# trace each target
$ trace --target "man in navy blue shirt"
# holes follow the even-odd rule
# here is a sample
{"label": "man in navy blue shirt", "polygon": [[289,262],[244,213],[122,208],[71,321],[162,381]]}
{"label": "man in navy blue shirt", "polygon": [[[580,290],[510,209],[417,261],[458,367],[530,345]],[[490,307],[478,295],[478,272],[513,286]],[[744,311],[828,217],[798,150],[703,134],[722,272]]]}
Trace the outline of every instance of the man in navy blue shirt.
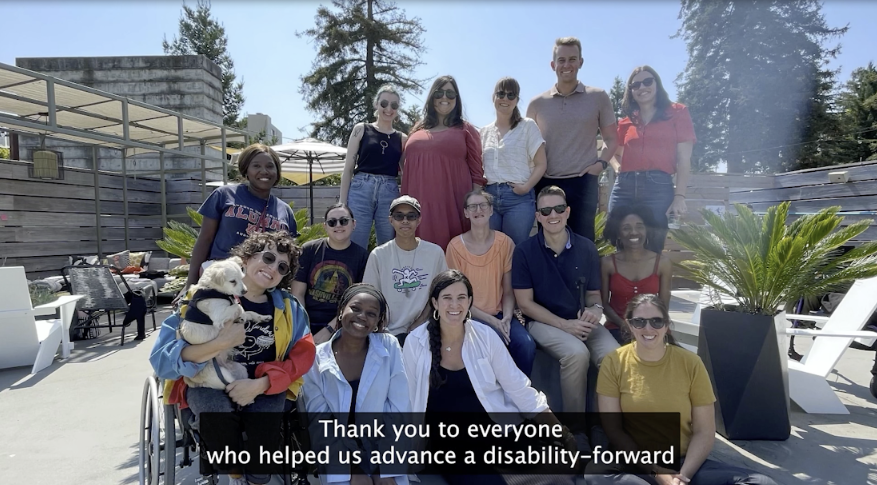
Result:
{"label": "man in navy blue shirt", "polygon": [[556,186],[550,186],[541,190],[537,198],[536,217],[542,227],[538,233],[515,248],[512,270],[512,283],[516,300],[523,313],[531,320],[528,330],[541,348],[560,362],[561,386],[564,412],[585,412],[588,368],[590,359],[598,365],[607,354],[619,346],[614,338],[600,323],[603,310],[600,292],[600,259],[594,243],[566,228],[570,212],[564,191]]}

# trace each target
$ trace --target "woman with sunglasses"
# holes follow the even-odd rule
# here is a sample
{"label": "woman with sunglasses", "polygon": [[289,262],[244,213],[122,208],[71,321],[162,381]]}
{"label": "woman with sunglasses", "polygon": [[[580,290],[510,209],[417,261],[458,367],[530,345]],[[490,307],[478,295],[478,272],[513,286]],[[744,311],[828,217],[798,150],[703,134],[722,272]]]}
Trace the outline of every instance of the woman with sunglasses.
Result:
{"label": "woman with sunglasses", "polygon": [[456,80],[447,74],[436,79],[431,86],[423,111],[424,118],[417,122],[410,133],[405,149],[402,192],[419,200],[425,217],[416,234],[423,239],[436,244],[444,251],[451,239],[468,230],[470,225],[457,204],[468,192],[485,184],[480,136],[477,129],[463,119],[463,106]]}
{"label": "woman with sunglasses", "polygon": [[495,210],[493,197],[481,188],[469,193],[464,201],[464,215],[470,220],[471,226],[470,230],[451,240],[446,251],[447,267],[463,272],[476,288],[472,310],[474,320],[487,324],[499,334],[519,369],[529,377],[532,372],[536,344],[524,326],[514,317],[515,301],[511,278],[512,260],[515,245],[507,235],[491,228],[489,223]]}
{"label": "woman with sunglasses", "polygon": [[368,249],[372,223],[374,222],[377,245],[383,244],[393,238],[393,230],[385,216],[389,211],[389,203],[400,195],[397,179],[401,165],[402,151],[408,136],[393,129],[393,123],[399,116],[398,112],[401,104],[401,97],[393,85],[382,85],[373,100],[376,121],[369,123],[360,123],[354,126],[348,144],[344,170],[342,174],[339,202],[346,204],[359,222],[351,237],[354,243],[364,248]]}
{"label": "woman with sunglasses", "polygon": [[[318,345],[315,363],[305,376],[302,394],[303,402],[310,421],[313,449],[324,449],[323,440],[331,442],[334,436],[326,436],[319,421],[333,418],[344,424],[354,425],[359,421],[368,422],[386,413],[394,420],[393,414],[410,412],[408,381],[402,362],[402,350],[396,338],[386,332],[388,320],[388,304],[382,293],[369,284],[354,284],[345,291],[336,310],[338,329],[328,342]],[[347,442],[360,450],[364,459],[358,470],[337,470],[333,468],[319,472],[321,483],[360,485],[398,485],[410,483],[404,474],[387,473],[368,465],[370,452],[382,449],[376,439],[361,438]],[[358,413],[369,413],[358,420]]]}
{"label": "woman with sunglasses", "polygon": [[[619,147],[611,164],[618,174],[610,196],[609,212],[617,205],[631,205],[639,203],[652,208],[657,227],[655,236],[646,248],[658,253],[663,250],[668,228],[668,217],[678,218],[687,211],[685,200],[690,174],[690,162],[693,146],[696,141],[693,125],[687,108],[682,104],[671,102],[656,71],[647,65],[635,68],[628,81],[622,103],[622,110],[626,117],[619,122],[617,130]],[[675,189],[673,178],[676,174]]]}
{"label": "woman with sunglasses", "polygon": [[339,202],[327,208],[323,225],[328,237],[307,242],[303,245],[299,268],[294,277],[292,284],[292,294],[304,304],[310,319],[310,326],[316,345],[328,341],[338,329],[338,325],[333,325],[341,297],[349,286],[362,281],[369,254],[367,250],[350,240],[357,225],[351,210],[344,203]]}
{"label": "woman with sunglasses", "polygon": [[547,164],[544,141],[535,120],[522,117],[517,106],[520,98],[520,87],[517,81],[510,77],[504,77],[497,82],[494,90],[493,101],[496,112],[496,121],[480,129],[483,156],[484,171],[487,182],[486,191],[494,197],[493,213],[490,217],[490,228],[507,234],[517,246],[529,237],[535,220],[535,194],[533,189],[545,172]]}
{"label": "woman with sunglasses", "polygon": [[[286,399],[294,399],[303,384],[302,377],[314,363],[315,347],[307,325],[308,319],[303,307],[286,292],[298,259],[299,251],[288,232],[253,233],[231,252],[243,260],[245,293],[239,300],[243,308],[273,318],[265,322],[249,322],[244,325],[227,322],[215,340],[192,346],[175,336],[181,319],[179,312],[166,318],[149,359],[159,377],[174,382],[166,395],[171,403],[189,407],[197,417],[203,412],[222,413],[230,419],[224,426],[201,426],[201,437],[210,449],[220,449],[227,444],[239,444],[235,449],[248,449],[253,457],[259,453],[259,446],[279,450],[282,414]],[[222,390],[207,388],[187,388],[181,376],[192,377],[212,361],[214,357],[233,348],[232,359],[246,366],[249,378],[232,381]],[[230,485],[267,484],[270,476],[247,474],[245,478],[233,474]],[[250,437],[261,437],[266,441],[251,439],[244,445],[240,443],[243,431]],[[242,473],[241,468],[232,468],[232,472]],[[253,413],[267,413],[252,419]]]}
{"label": "woman with sunglasses", "polygon": [[625,335],[621,330],[624,326],[624,315],[629,301],[639,294],[658,294],[665,305],[669,305],[672,270],[669,258],[661,258],[661,253],[648,250],[650,240],[655,237],[655,223],[651,209],[640,205],[632,206],[616,206],[610,214],[605,226],[603,237],[616,248],[616,252],[603,257],[601,261],[601,291],[602,301],[609,303],[604,311],[606,318],[604,325],[621,345],[626,343],[630,335]]}
{"label": "woman with sunglasses", "polygon": [[198,211],[204,217],[193,250],[186,284],[177,297],[175,303],[187,294],[189,287],[198,281],[203,264],[229,257],[232,248],[240,244],[253,232],[268,231],[287,231],[294,236],[298,235],[293,211],[290,206],[271,194],[271,189],[280,181],[281,165],[278,155],[268,146],[256,143],[247,147],[238,155],[238,170],[247,182],[219,187],[204,201]]}
{"label": "woman with sunglasses", "polygon": [[[670,485],[728,485],[737,484],[774,485],[775,481],[763,475],[708,459],[714,443],[716,429],[714,404],[716,400],[709,377],[702,361],[697,355],[677,345],[669,328],[671,320],[667,306],[659,295],[641,294],[632,299],[625,311],[625,331],[632,335],[632,343],[621,347],[603,359],[597,384],[598,404],[604,429],[613,448],[617,450],[654,450],[667,446],[652,441],[656,433],[665,432],[679,440],[681,468],[676,470],[655,465],[642,465],[635,469],[623,470],[615,467],[597,468],[589,467],[585,474],[587,484]],[[623,419],[618,413],[681,413],[680,424],[659,422],[657,417],[631,414]]]}

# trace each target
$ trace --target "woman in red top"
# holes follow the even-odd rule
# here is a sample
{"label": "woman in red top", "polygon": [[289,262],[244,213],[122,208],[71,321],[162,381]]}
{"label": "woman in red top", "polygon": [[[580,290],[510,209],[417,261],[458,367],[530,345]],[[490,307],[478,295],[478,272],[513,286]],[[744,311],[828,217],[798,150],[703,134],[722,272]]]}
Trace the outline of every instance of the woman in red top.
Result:
{"label": "woman in red top", "polygon": [[424,118],[415,125],[411,132],[404,150],[402,193],[415,197],[421,203],[423,220],[417,231],[418,236],[441,247],[444,252],[451,239],[469,230],[469,224],[457,201],[464,200],[466,194],[472,190],[483,187],[486,182],[482,164],[482,150],[479,130],[462,119],[463,107],[456,81],[452,76],[441,76],[433,83],[424,107]]}
{"label": "woman in red top", "polygon": [[[619,147],[611,164],[619,174],[610,196],[609,212],[617,205],[642,204],[652,209],[658,229],[647,248],[656,252],[663,250],[668,226],[668,217],[672,212],[678,217],[686,212],[685,196],[690,174],[690,162],[693,145],[696,140],[690,114],[684,105],[671,102],[658,74],[649,65],[635,68],[629,79],[622,103],[622,110],[626,117],[619,122],[617,131]],[[674,189],[673,178],[674,173],[676,177]]]}
{"label": "woman in red top", "polygon": [[671,264],[669,259],[660,257],[661,253],[645,249],[657,232],[654,228],[652,210],[642,205],[616,206],[609,216],[604,231],[604,238],[617,248],[617,252],[602,258],[601,265],[601,296],[603,301],[608,303],[604,311],[606,318],[605,326],[621,345],[631,340],[629,335],[623,335],[621,330],[624,326],[624,317],[629,301],[638,294],[657,294],[665,304],[669,306],[671,278]]}

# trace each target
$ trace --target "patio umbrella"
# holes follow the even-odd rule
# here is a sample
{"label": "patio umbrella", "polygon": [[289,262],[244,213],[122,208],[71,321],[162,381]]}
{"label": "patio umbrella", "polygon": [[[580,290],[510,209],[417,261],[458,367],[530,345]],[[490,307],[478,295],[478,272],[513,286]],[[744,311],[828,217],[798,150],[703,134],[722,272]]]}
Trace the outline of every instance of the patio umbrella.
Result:
{"label": "patio umbrella", "polygon": [[279,155],[281,162],[281,173],[284,177],[297,182],[303,181],[303,175],[307,173],[307,182],[310,186],[309,191],[310,224],[314,223],[313,196],[313,183],[316,170],[317,179],[333,174],[340,173],[344,170],[344,160],[347,152],[346,148],[338,146],[312,138],[306,138],[289,143],[270,147]]}

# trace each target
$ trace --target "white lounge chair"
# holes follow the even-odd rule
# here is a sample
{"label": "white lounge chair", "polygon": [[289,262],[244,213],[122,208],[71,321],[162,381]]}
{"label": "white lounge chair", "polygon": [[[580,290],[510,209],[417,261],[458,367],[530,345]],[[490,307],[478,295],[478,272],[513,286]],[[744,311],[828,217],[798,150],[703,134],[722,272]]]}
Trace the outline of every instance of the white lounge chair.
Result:
{"label": "white lounge chair", "polygon": [[[32,366],[31,374],[38,372],[51,364],[60,346],[63,359],[69,357],[73,345],[69,340],[69,326],[75,311],[76,302],[83,297],[78,295],[64,296],[53,302],[33,308],[31,303],[24,267],[1,267],[0,272],[0,368]],[[35,321],[35,316],[52,315],[60,309],[60,319]]]}
{"label": "white lounge chair", "polygon": [[[818,337],[807,354],[801,362],[789,359],[789,386],[790,398],[800,406],[805,412],[813,414],[849,414],[849,412],[831,388],[826,380],[854,338],[866,347],[872,345],[877,337],[877,333],[862,330],[869,318],[877,308],[877,277],[855,281],[838,307],[829,318],[816,316],[787,314],[786,319],[813,321],[825,324],[822,329],[811,330],[807,329],[785,328],[785,336],[807,336]],[[691,322],[674,321],[674,331],[698,337],[700,311],[701,307],[710,304],[709,295],[703,290],[694,311]],[[685,345],[690,350],[697,351],[695,346]],[[727,303],[723,295],[723,302]]]}

